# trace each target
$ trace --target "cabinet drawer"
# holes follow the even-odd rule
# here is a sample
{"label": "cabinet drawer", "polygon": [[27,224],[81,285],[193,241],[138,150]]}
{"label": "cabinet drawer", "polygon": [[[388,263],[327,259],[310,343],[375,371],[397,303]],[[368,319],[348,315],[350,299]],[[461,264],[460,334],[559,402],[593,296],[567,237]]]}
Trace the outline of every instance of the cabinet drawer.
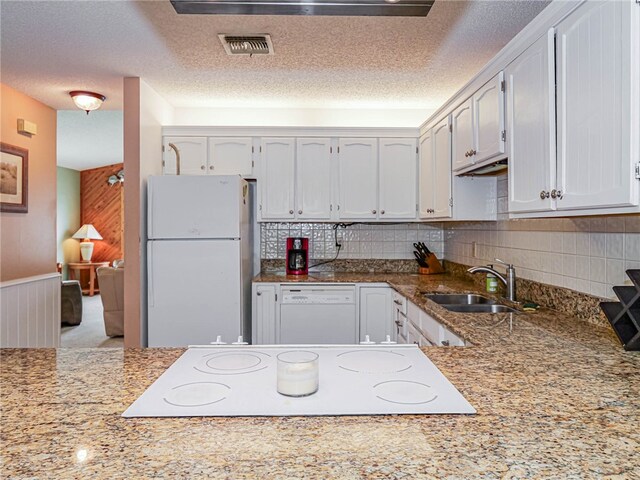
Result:
{"label": "cabinet drawer", "polygon": [[443,327],[434,319],[429,315],[422,311],[420,311],[420,321],[418,325],[424,336],[426,336],[429,340],[431,342],[436,345],[440,345],[442,334]]}

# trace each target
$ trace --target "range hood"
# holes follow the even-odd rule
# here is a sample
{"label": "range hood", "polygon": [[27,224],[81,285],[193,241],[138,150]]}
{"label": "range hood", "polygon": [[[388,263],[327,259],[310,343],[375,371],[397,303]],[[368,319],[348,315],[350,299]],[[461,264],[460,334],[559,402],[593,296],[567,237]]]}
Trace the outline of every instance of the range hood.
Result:
{"label": "range hood", "polygon": [[479,166],[477,168],[461,173],[456,176],[485,176],[498,175],[504,172],[508,167],[508,163],[507,159],[497,161],[493,162]]}
{"label": "range hood", "polygon": [[249,0],[245,1],[231,0],[171,0],[172,5],[178,14],[205,14],[228,15],[313,15],[336,16],[426,16],[435,0],[309,0],[305,1],[295,0],[282,0],[278,1],[266,0]]}

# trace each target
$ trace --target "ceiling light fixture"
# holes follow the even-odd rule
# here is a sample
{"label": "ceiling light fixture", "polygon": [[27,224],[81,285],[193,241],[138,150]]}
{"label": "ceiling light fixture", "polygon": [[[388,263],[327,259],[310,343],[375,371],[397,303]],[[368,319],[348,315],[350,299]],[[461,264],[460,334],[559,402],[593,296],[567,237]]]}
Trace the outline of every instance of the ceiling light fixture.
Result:
{"label": "ceiling light fixture", "polygon": [[94,92],[84,91],[70,91],[69,94],[78,108],[84,110],[88,115],[90,111],[99,109],[106,98],[105,96]]}

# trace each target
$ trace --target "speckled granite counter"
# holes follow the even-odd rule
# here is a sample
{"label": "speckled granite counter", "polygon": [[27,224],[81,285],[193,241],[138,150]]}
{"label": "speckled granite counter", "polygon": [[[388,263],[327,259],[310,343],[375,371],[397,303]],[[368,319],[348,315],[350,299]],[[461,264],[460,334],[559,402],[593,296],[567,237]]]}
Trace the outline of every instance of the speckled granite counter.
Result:
{"label": "speckled granite counter", "polygon": [[[8,478],[407,478],[491,479],[498,478],[627,479],[640,478],[640,355],[623,351],[612,331],[548,311],[513,316],[513,330],[509,331],[508,315],[466,315],[450,313],[420,297],[421,291],[474,290],[472,285],[448,276],[380,275],[351,275],[323,277],[322,281],[386,281],[475,345],[467,348],[424,348],[425,352],[479,412],[474,416],[379,416],[371,417],[122,419],[120,413],[183,352],[177,349],[118,350],[114,349],[36,350],[5,350],[1,351],[2,478]],[[257,280],[282,282],[283,278],[266,276]]]}

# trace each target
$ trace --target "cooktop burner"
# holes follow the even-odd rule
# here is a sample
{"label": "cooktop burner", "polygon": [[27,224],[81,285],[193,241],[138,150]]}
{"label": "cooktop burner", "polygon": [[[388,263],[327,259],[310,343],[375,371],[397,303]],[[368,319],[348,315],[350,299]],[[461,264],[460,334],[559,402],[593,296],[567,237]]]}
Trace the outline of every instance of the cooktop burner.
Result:
{"label": "cooktop burner", "polygon": [[436,399],[437,395],[429,385],[423,383],[405,380],[391,380],[376,384],[373,388],[377,398],[392,403],[406,405],[416,405],[428,403]]}
{"label": "cooktop burner", "polygon": [[194,382],[176,386],[167,392],[164,396],[164,401],[171,405],[181,407],[200,407],[213,404],[225,400],[231,391],[230,387],[224,384],[215,382]]}
{"label": "cooktop burner", "polygon": [[412,365],[411,361],[404,355],[398,352],[383,350],[353,350],[337,355],[339,368],[353,372],[375,374],[398,373],[410,369]]}
{"label": "cooktop burner", "polygon": [[203,373],[222,375],[234,375],[246,373],[252,373],[268,367],[262,359],[271,355],[260,352],[230,351],[228,352],[222,352],[205,355],[193,368]]}

